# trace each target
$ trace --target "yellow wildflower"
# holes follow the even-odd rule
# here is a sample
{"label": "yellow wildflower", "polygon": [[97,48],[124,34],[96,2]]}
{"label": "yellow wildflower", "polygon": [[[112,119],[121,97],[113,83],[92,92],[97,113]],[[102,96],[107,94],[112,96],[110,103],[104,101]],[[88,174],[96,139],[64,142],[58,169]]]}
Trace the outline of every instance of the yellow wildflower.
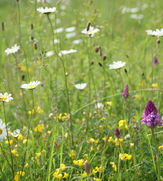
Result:
{"label": "yellow wildflower", "polygon": [[87,177],[89,175],[85,172],[84,172],[80,175],[83,177]]}
{"label": "yellow wildflower", "polygon": [[128,130],[128,128],[127,121],[125,120],[120,120],[118,124],[119,128],[124,128]]}
{"label": "yellow wildflower", "polygon": [[97,178],[94,177],[94,179],[93,177],[94,181],[103,181],[101,179]]}
{"label": "yellow wildflower", "polygon": [[14,141],[12,140],[8,140],[4,142],[7,144],[12,145]]}
{"label": "yellow wildflower", "polygon": [[43,132],[44,130],[44,124],[38,124],[34,129],[33,128],[34,132]]}
{"label": "yellow wildflower", "polygon": [[107,104],[105,105],[112,106],[112,101],[109,101],[105,103]]}
{"label": "yellow wildflower", "polygon": [[63,172],[65,169],[66,165],[64,164],[60,164],[60,168]]}
{"label": "yellow wildflower", "polygon": [[17,175],[21,176],[25,176],[25,172],[23,171],[19,171],[18,170]]}
{"label": "yellow wildflower", "polygon": [[16,149],[12,149],[14,150],[11,150],[11,153],[16,156],[18,157],[19,155]]}
{"label": "yellow wildflower", "polygon": [[130,155],[126,153],[120,153],[119,156],[120,159],[123,160],[131,160],[132,159],[132,155]]}
{"label": "yellow wildflower", "polygon": [[68,178],[69,174],[68,176],[68,173],[65,172],[63,176],[63,178]]}
{"label": "yellow wildflower", "polygon": [[158,147],[159,150],[163,149],[163,145],[162,145]]}
{"label": "yellow wildflower", "polygon": [[24,139],[23,142],[23,144],[26,144],[27,143],[27,139]]}
{"label": "yellow wildflower", "polygon": [[115,163],[114,162],[110,162],[111,165],[115,172],[116,170],[117,172],[117,167]]}
{"label": "yellow wildflower", "polygon": [[75,150],[71,150],[69,156],[72,158],[70,159],[74,159],[76,154]]}
{"label": "yellow wildflower", "polygon": [[159,88],[158,83],[153,83],[152,86],[152,88],[158,88],[158,86]]}
{"label": "yellow wildflower", "polygon": [[18,140],[22,140],[23,137],[22,134],[19,134],[17,138]]}
{"label": "yellow wildflower", "polygon": [[83,166],[84,162],[84,159],[79,159],[81,160],[73,160],[73,162],[74,164],[79,166]]}

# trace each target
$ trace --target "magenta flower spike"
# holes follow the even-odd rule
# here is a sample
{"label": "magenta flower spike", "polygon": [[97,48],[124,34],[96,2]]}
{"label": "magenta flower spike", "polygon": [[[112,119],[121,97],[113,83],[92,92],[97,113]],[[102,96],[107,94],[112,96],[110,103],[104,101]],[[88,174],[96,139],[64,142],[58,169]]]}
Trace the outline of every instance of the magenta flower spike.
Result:
{"label": "magenta flower spike", "polygon": [[125,85],[124,89],[123,90],[122,96],[126,99],[128,98],[129,94],[129,90],[128,85]]}
{"label": "magenta flower spike", "polygon": [[121,136],[121,134],[118,128],[116,128],[115,132],[114,130],[114,135],[119,139]]}
{"label": "magenta flower spike", "polygon": [[151,100],[147,102],[144,112],[142,116],[143,119],[141,120],[142,124],[145,124],[152,128],[153,128],[158,125],[158,126],[162,126],[162,124],[160,114],[159,114],[157,109],[152,101]]}

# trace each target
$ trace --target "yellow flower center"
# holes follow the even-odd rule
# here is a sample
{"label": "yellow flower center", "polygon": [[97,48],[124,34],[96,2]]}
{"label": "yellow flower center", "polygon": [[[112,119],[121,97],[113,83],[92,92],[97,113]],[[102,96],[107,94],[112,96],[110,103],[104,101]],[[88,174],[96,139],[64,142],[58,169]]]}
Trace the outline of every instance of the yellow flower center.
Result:
{"label": "yellow flower center", "polygon": [[34,88],[34,85],[29,85],[29,88]]}
{"label": "yellow flower center", "polygon": [[1,96],[0,99],[0,101],[4,101],[8,99],[7,98],[6,96]]}
{"label": "yellow flower center", "polygon": [[0,129],[0,135],[4,132],[2,131],[4,130]]}

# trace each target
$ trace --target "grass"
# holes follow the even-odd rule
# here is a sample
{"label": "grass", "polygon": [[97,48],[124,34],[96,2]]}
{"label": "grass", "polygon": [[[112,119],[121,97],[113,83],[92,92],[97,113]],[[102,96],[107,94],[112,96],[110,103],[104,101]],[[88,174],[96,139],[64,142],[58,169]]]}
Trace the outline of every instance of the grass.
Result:
{"label": "grass", "polygon": [[[150,99],[154,102],[161,116],[163,111],[162,76],[162,37],[158,45],[158,37],[149,36],[145,31],[149,29],[155,30],[163,27],[162,18],[163,1],[157,1],[115,0],[89,0],[55,1],[43,3],[32,0],[27,1],[15,0],[9,1],[0,0],[0,14],[2,26],[0,36],[0,68],[1,72],[0,81],[0,93],[12,93],[13,100],[7,103],[1,100],[0,117],[8,129],[8,133],[0,143],[0,180],[7,181],[14,180],[39,181],[72,180],[99,181],[146,181],[163,180],[162,148],[162,126],[157,126],[153,129],[141,124],[142,116],[146,104]],[[131,13],[122,13],[122,6],[133,8],[147,5],[145,9],[136,13],[145,15],[143,19],[139,20],[130,18]],[[35,9],[42,6],[56,7],[58,12],[47,15],[38,13]],[[81,33],[83,29],[88,28],[88,23],[101,30],[92,37],[87,36]],[[42,83],[32,90],[20,89],[21,85],[37,80]],[[124,68],[114,70],[110,70],[108,65],[120,60],[127,63]],[[5,50],[15,44],[20,45],[20,50],[14,54],[6,55]],[[76,27],[75,36],[69,38],[65,29],[69,27]],[[76,53],[58,56],[60,50],[76,49]],[[129,96],[126,100],[121,94],[126,84],[129,88]],[[78,90],[74,85],[79,83],[87,83],[86,89]],[[155,56],[160,61],[160,65],[151,65]],[[114,133],[117,127],[122,135],[118,139]],[[0,125],[0,138],[6,130]],[[65,28],[59,33],[52,32],[58,28]],[[16,136],[12,134],[17,128],[21,131]],[[46,56],[47,51],[53,51],[54,55]],[[80,40],[80,44],[74,44],[72,40]],[[58,39],[60,43],[53,43],[54,39]]]}

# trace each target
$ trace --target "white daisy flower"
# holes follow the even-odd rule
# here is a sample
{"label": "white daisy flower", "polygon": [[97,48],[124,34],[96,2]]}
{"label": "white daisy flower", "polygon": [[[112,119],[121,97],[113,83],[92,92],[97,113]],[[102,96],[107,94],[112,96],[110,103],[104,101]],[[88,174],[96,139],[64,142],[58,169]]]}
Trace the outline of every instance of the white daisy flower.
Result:
{"label": "white daisy flower", "polygon": [[95,106],[96,109],[103,109],[104,107],[103,103],[97,103]]}
{"label": "white daisy flower", "polygon": [[87,84],[88,83],[79,83],[81,84],[76,84],[74,85],[76,89],[82,90],[86,88]]}
{"label": "white daisy flower", "polygon": [[97,28],[93,28],[95,27],[90,26],[88,30],[87,28],[83,30],[82,29],[82,33],[93,37],[95,33],[99,32],[100,30]]}
{"label": "white daisy flower", "polygon": [[125,6],[121,7],[121,10],[123,14],[126,13],[136,13],[140,11],[141,10],[137,7],[133,8],[123,7]]}
{"label": "white daisy flower", "polygon": [[37,87],[37,86],[41,84],[41,82],[39,81],[33,81],[27,84],[22,84],[21,87],[23,89],[33,89]]}
{"label": "white daisy flower", "polygon": [[36,10],[42,14],[47,14],[56,12],[56,7],[51,8],[45,7],[46,8],[42,7],[38,7],[40,8],[36,8],[38,9]]}
{"label": "white daisy flower", "polygon": [[111,64],[109,64],[109,68],[112,69],[118,69],[124,67],[126,64],[126,62],[119,61],[115,61]]}
{"label": "white daisy flower", "polygon": [[153,31],[154,30],[146,30],[146,32],[148,35],[157,36],[158,37],[163,36],[163,28],[161,29],[157,29]]}
{"label": "white daisy flower", "polygon": [[47,57],[50,57],[54,55],[54,51],[49,51],[45,53],[46,58]]}
{"label": "white daisy flower", "polygon": [[64,28],[60,27],[62,28],[58,28],[54,30],[54,33],[60,33],[64,31]]}
{"label": "white daisy flower", "polygon": [[6,125],[3,123],[1,119],[0,120],[0,141],[1,141],[5,140],[3,139],[7,137]]}
{"label": "white daisy flower", "polygon": [[7,48],[5,51],[5,52],[7,55],[11,54],[15,54],[17,51],[18,53],[18,51],[20,48],[21,47],[16,44],[10,48]]}
{"label": "white daisy flower", "polygon": [[67,39],[68,39],[72,38],[76,36],[76,32],[70,32],[72,33],[68,33],[65,35]]}
{"label": "white daisy flower", "polygon": [[58,39],[54,39],[54,44],[56,44],[60,43],[60,40]]}
{"label": "white daisy flower", "polygon": [[60,56],[69,54],[76,53],[78,51],[74,49],[69,49],[71,50],[61,50],[58,55]]}
{"label": "white daisy flower", "polygon": [[13,100],[12,95],[7,93],[7,92],[3,94],[1,92],[0,95],[0,101],[3,102],[11,102],[9,101]]}
{"label": "white daisy flower", "polygon": [[76,30],[76,28],[74,27],[69,27],[64,30],[67,32],[72,32]]}
{"label": "white daisy flower", "polygon": [[76,45],[77,44],[79,44],[83,41],[80,39],[76,40],[73,40],[72,43]]}
{"label": "white daisy flower", "polygon": [[18,129],[14,130],[14,131],[10,133],[13,137],[18,137],[20,135],[20,131],[21,130]]}
{"label": "white daisy flower", "polygon": [[140,20],[144,18],[144,15],[140,14],[132,14],[129,16],[133,19]]}

